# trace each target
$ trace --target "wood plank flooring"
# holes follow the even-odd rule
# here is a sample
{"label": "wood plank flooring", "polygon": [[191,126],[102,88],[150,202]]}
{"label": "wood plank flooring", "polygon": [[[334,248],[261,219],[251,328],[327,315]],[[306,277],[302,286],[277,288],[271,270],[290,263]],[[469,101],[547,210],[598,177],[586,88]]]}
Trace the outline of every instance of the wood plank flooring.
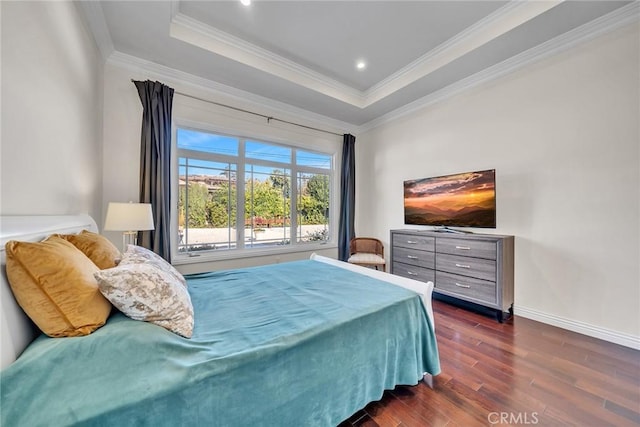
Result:
{"label": "wood plank flooring", "polygon": [[481,426],[530,425],[553,426],[640,426],[640,351],[635,350],[516,316],[501,324],[491,317],[434,300],[434,312],[442,373],[434,378],[433,390],[422,382],[416,386],[401,386],[386,392],[380,401],[371,403],[342,423],[338,427],[364,427]]}

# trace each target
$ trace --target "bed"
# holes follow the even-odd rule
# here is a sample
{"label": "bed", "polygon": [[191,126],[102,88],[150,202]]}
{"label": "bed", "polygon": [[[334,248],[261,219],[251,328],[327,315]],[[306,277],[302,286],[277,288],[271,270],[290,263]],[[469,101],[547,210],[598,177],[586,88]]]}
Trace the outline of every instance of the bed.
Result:
{"label": "bed", "polygon": [[[12,426],[105,425],[312,426],[335,426],[397,384],[413,385],[440,372],[430,300],[433,285],[393,276],[314,255],[309,260],[186,276],[195,316],[193,335],[189,340],[150,323],[132,320],[121,313],[113,313],[103,327],[84,337],[54,338],[39,334],[14,300],[3,273],[2,281],[0,425]],[[97,230],[95,222],[87,215],[55,217],[3,217],[0,223],[2,248],[8,240],[38,241],[50,234]]]}

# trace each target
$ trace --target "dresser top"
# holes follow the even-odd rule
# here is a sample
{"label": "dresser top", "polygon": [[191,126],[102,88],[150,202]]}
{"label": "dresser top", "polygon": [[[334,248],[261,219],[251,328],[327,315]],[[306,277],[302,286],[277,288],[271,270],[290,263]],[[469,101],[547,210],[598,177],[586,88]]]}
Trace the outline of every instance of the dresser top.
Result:
{"label": "dresser top", "polygon": [[396,229],[391,231],[391,233],[402,233],[443,238],[475,240],[485,240],[489,239],[498,240],[514,238],[512,235],[488,234],[471,232],[460,232],[462,233],[447,231],[424,230],[410,229]]}

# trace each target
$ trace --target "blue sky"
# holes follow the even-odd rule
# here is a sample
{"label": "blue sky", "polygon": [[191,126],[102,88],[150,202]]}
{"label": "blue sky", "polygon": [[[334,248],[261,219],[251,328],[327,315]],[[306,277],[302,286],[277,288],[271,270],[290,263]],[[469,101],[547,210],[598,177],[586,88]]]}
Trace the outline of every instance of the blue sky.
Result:
{"label": "blue sky", "polygon": [[[178,147],[181,148],[206,152],[211,153],[235,156],[239,155],[239,142],[238,138],[185,129],[178,129],[177,133]],[[291,163],[292,149],[290,148],[251,140],[245,142],[246,157],[248,158],[287,163]],[[331,166],[331,156],[326,154],[316,153],[297,149],[296,152],[296,162],[300,165],[321,168],[329,170]]]}

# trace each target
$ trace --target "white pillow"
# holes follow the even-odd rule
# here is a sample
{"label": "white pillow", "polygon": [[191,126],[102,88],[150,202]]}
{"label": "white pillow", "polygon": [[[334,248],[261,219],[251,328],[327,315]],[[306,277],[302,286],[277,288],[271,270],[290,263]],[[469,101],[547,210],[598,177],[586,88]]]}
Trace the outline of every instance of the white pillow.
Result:
{"label": "white pillow", "polygon": [[143,247],[134,245],[128,245],[120,263],[121,264],[132,264],[151,263],[160,269],[174,276],[183,286],[187,287],[187,283],[183,275],[179,272],[169,263],[161,257],[152,251]]}
{"label": "white pillow", "polygon": [[156,267],[153,263],[127,264],[121,264],[116,267],[99,271],[94,274],[101,292],[113,305],[131,319],[149,322],[163,327],[170,331],[187,338],[192,337],[194,321],[193,307],[188,291],[173,275]]}

